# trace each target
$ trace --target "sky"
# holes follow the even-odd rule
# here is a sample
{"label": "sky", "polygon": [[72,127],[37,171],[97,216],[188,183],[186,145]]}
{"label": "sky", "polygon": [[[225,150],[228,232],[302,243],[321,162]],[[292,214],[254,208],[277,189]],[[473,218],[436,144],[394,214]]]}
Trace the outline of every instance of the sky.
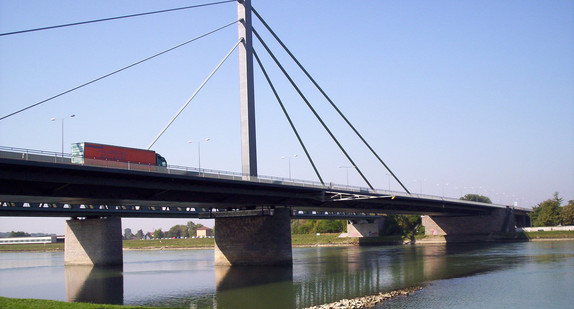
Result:
{"label": "sky", "polygon": [[[495,203],[530,208],[558,193],[565,201],[574,200],[574,1],[268,1],[252,0],[252,4],[410,192],[457,198],[469,193],[487,195]],[[60,152],[63,144],[67,153],[72,142],[93,142],[145,149],[238,40],[235,25],[97,82],[0,121],[0,146]],[[235,2],[220,5],[140,17],[0,37],[0,117],[46,99],[237,20]],[[238,55],[236,50],[152,148],[165,157],[170,165],[197,167],[200,155],[202,168],[240,172]],[[203,1],[16,1],[0,0],[0,33],[207,3]],[[259,68],[255,67],[255,85],[258,173],[264,175],[318,181]],[[325,181],[367,187],[345,158],[265,52],[259,42],[253,43]],[[253,24],[375,188],[402,190],[279,47],[254,16]],[[1,218],[0,231],[18,230],[64,234],[64,218]],[[170,219],[123,219],[123,228],[148,231],[190,221]],[[213,227],[213,220],[192,220]],[[196,141],[202,141],[199,154]],[[64,142],[60,134],[64,123]]]}

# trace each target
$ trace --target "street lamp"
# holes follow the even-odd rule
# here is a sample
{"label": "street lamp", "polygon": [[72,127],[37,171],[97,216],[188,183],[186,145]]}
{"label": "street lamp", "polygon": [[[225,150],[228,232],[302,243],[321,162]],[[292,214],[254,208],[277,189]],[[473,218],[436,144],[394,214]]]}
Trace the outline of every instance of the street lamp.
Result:
{"label": "street lamp", "polygon": [[288,159],[289,173],[289,179],[292,179],[291,174],[291,158],[295,158],[299,156],[295,154],[296,155],[286,156],[282,156],[281,159]]}
{"label": "street lamp", "polygon": [[[64,155],[64,120],[67,118],[71,118],[75,117],[75,114],[74,114],[61,118],[61,148],[62,158]],[[54,121],[58,120],[56,119],[58,118],[52,118],[49,120]]]}
{"label": "street lamp", "polygon": [[423,186],[423,182],[425,182],[428,180],[426,179],[423,179],[419,180],[414,180],[415,183],[418,182],[420,183],[420,194],[422,194]]}
{"label": "street lamp", "polygon": [[[200,171],[201,169],[201,152],[200,147],[201,141],[197,141],[198,149],[198,167]],[[205,138],[204,141],[206,142],[208,142],[212,139],[208,138]],[[188,143],[194,143],[191,139]]]}
{"label": "street lamp", "polygon": [[349,174],[348,170],[351,168],[354,168],[354,166],[339,166],[339,168],[345,168],[346,170],[346,176],[347,188],[349,185]]}

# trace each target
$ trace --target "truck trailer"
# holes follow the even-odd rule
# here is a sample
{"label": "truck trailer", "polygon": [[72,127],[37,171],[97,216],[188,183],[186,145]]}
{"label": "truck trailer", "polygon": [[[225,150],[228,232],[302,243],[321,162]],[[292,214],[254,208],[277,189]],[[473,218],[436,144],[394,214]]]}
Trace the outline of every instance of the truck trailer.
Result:
{"label": "truck trailer", "polygon": [[72,155],[71,162],[78,164],[101,165],[105,162],[118,162],[143,165],[167,167],[167,162],[165,158],[154,151],[150,150],[132,148],[110,145],[100,144],[88,142],[81,142],[71,144],[71,151]]}

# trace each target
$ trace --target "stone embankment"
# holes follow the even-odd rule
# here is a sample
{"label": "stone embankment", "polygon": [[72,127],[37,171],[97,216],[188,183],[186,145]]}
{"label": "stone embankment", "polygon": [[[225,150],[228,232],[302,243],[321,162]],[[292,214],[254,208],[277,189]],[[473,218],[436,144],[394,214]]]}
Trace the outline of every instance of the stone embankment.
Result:
{"label": "stone embankment", "polygon": [[399,296],[408,296],[409,294],[421,289],[423,287],[416,286],[384,293],[380,293],[376,295],[365,296],[352,299],[345,299],[332,303],[315,306],[306,308],[307,309],[353,309],[372,308],[377,304],[386,300]]}

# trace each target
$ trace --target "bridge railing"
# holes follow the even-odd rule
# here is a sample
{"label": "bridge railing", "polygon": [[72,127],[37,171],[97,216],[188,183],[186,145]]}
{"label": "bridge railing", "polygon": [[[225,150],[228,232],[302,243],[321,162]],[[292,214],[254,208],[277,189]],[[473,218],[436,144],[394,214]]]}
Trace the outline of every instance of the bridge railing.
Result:
{"label": "bridge railing", "polygon": [[[440,201],[454,201],[461,202],[459,199],[414,193],[410,194],[403,192],[379,189],[373,190],[363,187],[330,183],[324,184],[313,181],[260,175],[255,177],[238,172],[227,171],[172,165],[165,167],[107,160],[85,159],[83,165],[119,169],[178,175],[203,177],[210,178],[247,181],[253,182],[264,183],[299,186],[332,190],[340,192],[345,191],[351,194],[379,194],[391,196],[411,197],[428,199]],[[0,158],[15,159],[31,161],[78,165],[78,163],[72,163],[72,155],[67,153],[45,151],[11,147],[0,146]],[[470,204],[483,205],[485,204],[469,201],[464,201]],[[505,205],[493,205],[491,206],[506,207]]]}

